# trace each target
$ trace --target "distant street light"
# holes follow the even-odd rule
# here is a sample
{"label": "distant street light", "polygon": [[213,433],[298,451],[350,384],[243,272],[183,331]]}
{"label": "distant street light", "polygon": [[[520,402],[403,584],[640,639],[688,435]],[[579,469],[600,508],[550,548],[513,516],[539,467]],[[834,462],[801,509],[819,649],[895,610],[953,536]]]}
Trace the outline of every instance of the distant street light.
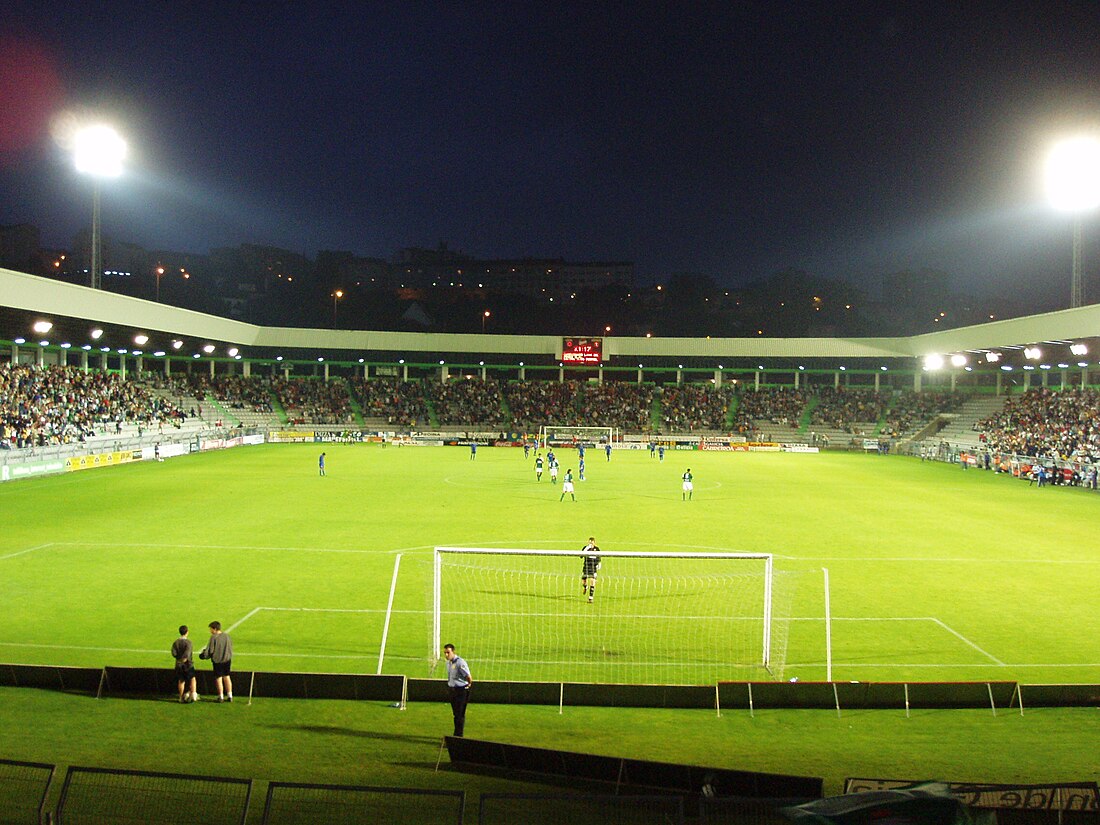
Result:
{"label": "distant street light", "polygon": [[333,322],[334,328],[337,328],[337,314],[338,300],[342,298],[345,293],[339,289],[333,292]]}
{"label": "distant street light", "polygon": [[103,265],[101,247],[100,206],[100,180],[117,177],[122,173],[122,162],[127,152],[127,145],[113,128],[103,125],[96,125],[83,128],[77,132],[75,138],[74,162],[77,170],[92,177],[94,182],[90,272],[89,287],[100,290]]}
{"label": "distant street light", "polygon": [[1047,190],[1054,208],[1073,213],[1073,253],[1070,306],[1074,308],[1084,305],[1082,223],[1084,213],[1096,209],[1100,204],[1100,141],[1091,137],[1078,137],[1062,141],[1053,147],[1047,161]]}
{"label": "distant street light", "polygon": [[486,320],[490,317],[491,314],[489,310],[484,310],[481,316],[481,323],[482,333],[485,333]]}
{"label": "distant street light", "polygon": [[158,266],[155,271],[156,279],[156,301],[159,302],[160,300],[160,282],[165,270],[163,266]]}

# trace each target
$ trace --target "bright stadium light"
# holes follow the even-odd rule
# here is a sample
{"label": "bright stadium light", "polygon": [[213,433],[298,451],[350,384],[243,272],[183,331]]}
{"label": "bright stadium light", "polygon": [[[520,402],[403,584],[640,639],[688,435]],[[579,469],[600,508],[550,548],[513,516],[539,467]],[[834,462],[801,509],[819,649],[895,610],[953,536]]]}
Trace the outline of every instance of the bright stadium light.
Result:
{"label": "bright stadium light", "polygon": [[1071,354],[1078,356],[1082,356],[1088,354],[1088,348],[1086,344],[1081,343],[1078,343],[1071,345],[1070,350]]}
{"label": "bright stadium light", "polygon": [[967,359],[965,355],[958,353],[952,355],[950,360],[953,367],[964,367],[967,363]]}
{"label": "bright stadium light", "polygon": [[1086,136],[1079,136],[1056,143],[1048,156],[1046,168],[1047,191],[1051,202],[1057,209],[1073,212],[1087,211],[1100,206],[1100,140]]}
{"label": "bright stadium light", "polygon": [[25,343],[25,338],[21,337],[16,337],[13,342],[17,345],[20,345]]}
{"label": "bright stadium light", "polygon": [[235,357],[237,356],[239,351],[237,347],[233,347],[228,350],[228,355],[231,357]]}
{"label": "bright stadium light", "polygon": [[182,340],[174,340],[172,343],[172,347],[174,350],[178,350],[182,348],[183,344]]}
{"label": "bright stadium light", "polygon": [[944,365],[944,359],[942,355],[936,354],[930,354],[925,357],[924,362],[924,369],[927,371],[934,371],[942,369]]}
{"label": "bright stadium light", "polygon": [[985,359],[987,363],[995,363],[999,362],[1002,357],[1000,353],[994,352],[989,352],[985,354]]}
{"label": "bright stadium light", "polygon": [[1024,350],[1024,357],[1029,360],[1040,360],[1042,357],[1042,351],[1037,347],[1026,347]]}
{"label": "bright stadium light", "polygon": [[202,349],[203,352],[207,354],[211,354],[215,351],[215,347],[211,344],[206,344]]}
{"label": "bright stadium light", "polygon": [[90,286],[95,289],[101,288],[102,262],[100,214],[100,180],[117,177],[122,173],[122,165],[127,153],[127,145],[114,129],[106,125],[98,124],[81,129],[74,135],[74,163],[77,170],[92,177],[94,185],[93,194],[93,212],[91,245]]}
{"label": "bright stadium light", "polygon": [[35,333],[40,334],[46,334],[52,329],[53,325],[50,321],[36,321],[32,328]]}
{"label": "bright stadium light", "polygon": [[92,340],[98,340],[104,334],[102,329],[96,328],[90,331],[90,336]]}
{"label": "bright stadium light", "polygon": [[148,342],[149,338],[146,334],[141,333],[134,337],[134,343],[140,346],[144,346]]}
{"label": "bright stadium light", "polygon": [[1047,191],[1051,202],[1055,208],[1073,214],[1073,253],[1070,308],[1084,306],[1082,223],[1083,214],[1100,206],[1100,141],[1090,136],[1080,136],[1058,142],[1052,149],[1047,160],[1046,171]]}

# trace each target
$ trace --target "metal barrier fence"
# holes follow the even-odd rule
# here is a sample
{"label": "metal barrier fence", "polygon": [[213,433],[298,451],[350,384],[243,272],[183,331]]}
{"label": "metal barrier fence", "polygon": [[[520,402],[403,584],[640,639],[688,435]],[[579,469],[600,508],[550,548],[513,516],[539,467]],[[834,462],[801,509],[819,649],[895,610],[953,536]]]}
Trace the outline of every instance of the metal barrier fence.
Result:
{"label": "metal barrier fence", "polygon": [[263,817],[263,825],[315,825],[321,823],[332,825],[367,823],[386,823],[390,825],[462,825],[465,807],[465,791],[455,791],[277,782],[270,782]]}
{"label": "metal barrier fence", "polygon": [[245,825],[252,787],[252,780],[84,767],[69,767],[58,804],[55,822],[60,825],[121,825],[128,823],[151,825]]}
{"label": "metal barrier fence", "polygon": [[55,770],[55,765],[0,759],[0,823],[40,823],[43,817],[46,798]]}
{"label": "metal barrier fence", "polygon": [[784,797],[764,798],[732,797],[704,797],[699,798],[698,819],[699,825],[788,825],[789,821],[781,812],[782,808],[802,804],[813,800],[805,797],[791,798]]}

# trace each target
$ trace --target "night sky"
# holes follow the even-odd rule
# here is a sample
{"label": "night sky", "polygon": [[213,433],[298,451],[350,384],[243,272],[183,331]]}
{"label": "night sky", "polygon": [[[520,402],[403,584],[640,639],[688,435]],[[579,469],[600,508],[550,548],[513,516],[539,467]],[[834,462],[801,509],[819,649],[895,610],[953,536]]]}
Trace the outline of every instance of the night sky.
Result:
{"label": "night sky", "polygon": [[[905,3],[437,3],[131,3],[8,2],[0,14],[0,223],[36,223],[47,246],[67,246],[90,218],[91,189],[50,134],[62,112],[112,121],[132,147],[126,176],[104,186],[104,233],[148,248],[200,252],[250,241],[314,255],[322,248],[388,258],[402,246],[446,244],[479,257],[547,256],[581,260],[633,260],[644,282],[695,271],[736,286],[792,266],[876,289],[881,274],[904,268],[946,269],[958,290],[983,295],[1011,293],[1047,309],[1067,304],[1069,289],[1071,221],[1047,206],[1040,176],[1047,147],[1059,135],[1100,129],[1100,9],[1095,2]],[[1100,215],[1086,221],[1087,271],[1100,273]],[[1100,278],[1090,277],[1090,301],[1100,297]]]}

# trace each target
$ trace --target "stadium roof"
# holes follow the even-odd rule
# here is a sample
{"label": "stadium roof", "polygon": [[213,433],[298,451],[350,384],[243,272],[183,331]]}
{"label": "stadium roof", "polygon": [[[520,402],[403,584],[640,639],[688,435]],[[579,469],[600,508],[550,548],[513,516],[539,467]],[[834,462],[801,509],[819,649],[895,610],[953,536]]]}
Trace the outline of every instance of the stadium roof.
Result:
{"label": "stadium roof", "polygon": [[[264,350],[293,349],[331,353],[370,352],[520,354],[560,356],[562,336],[430,333],[266,327],[0,268],[0,306],[45,317],[64,317],[105,325],[227,343]],[[604,357],[806,358],[920,358],[933,353],[976,352],[1017,348],[1034,344],[1066,344],[1100,335],[1100,304],[906,337],[854,338],[657,338],[609,336],[604,339]],[[0,330],[0,334],[22,334],[22,330]]]}

